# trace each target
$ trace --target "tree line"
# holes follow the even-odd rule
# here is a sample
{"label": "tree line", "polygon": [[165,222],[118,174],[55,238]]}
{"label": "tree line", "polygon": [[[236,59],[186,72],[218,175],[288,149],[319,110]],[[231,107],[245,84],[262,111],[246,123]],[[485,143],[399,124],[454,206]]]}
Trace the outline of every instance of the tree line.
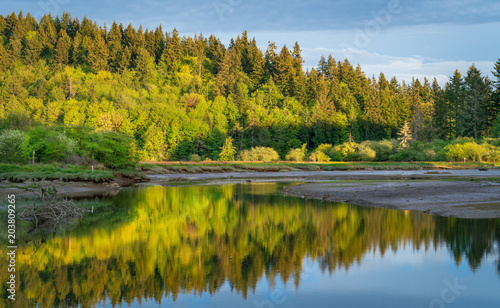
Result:
{"label": "tree line", "polygon": [[[450,140],[459,137],[499,137],[500,129],[500,59],[493,68],[493,82],[472,64],[464,76],[457,70],[443,88],[436,81],[413,79],[408,83],[383,75],[367,77],[359,65],[355,67],[347,60],[337,61],[331,56],[321,57],[317,67],[304,70],[300,47],[297,42],[290,50],[286,45],[280,48],[270,41],[265,51],[259,50],[255,39],[244,32],[226,46],[213,35],[180,36],[176,29],[166,33],[160,26],[153,30],[113,23],[109,29],[87,18],[80,20],[67,13],[57,16],[45,15],[38,22],[32,15],[20,13],[0,17],[0,118],[13,120],[7,123],[20,123],[19,118],[28,118],[34,126],[42,126],[63,133],[72,127],[87,126],[99,131],[108,131],[130,136],[133,140],[135,153],[143,160],[184,160],[195,154],[204,159],[218,159],[222,145],[230,136],[237,152],[256,147],[271,147],[284,159],[290,149],[301,148],[304,143],[309,150],[324,144],[336,145],[351,141],[394,139],[405,121],[409,122],[414,140],[429,141],[436,139]],[[32,128],[20,125],[19,129],[28,131]]]}

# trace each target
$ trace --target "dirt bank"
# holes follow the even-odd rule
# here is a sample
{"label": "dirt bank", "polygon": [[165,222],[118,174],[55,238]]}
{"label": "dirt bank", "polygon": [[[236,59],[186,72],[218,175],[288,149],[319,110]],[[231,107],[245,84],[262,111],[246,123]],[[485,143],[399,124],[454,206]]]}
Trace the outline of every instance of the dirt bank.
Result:
{"label": "dirt bank", "polygon": [[[444,171],[414,170],[371,170],[349,171],[303,171],[281,172],[243,172],[149,175],[152,184],[170,186],[260,182],[307,182],[309,183],[285,188],[282,193],[287,195],[335,201],[342,201],[363,206],[368,206],[421,211],[438,215],[468,218],[500,218],[500,169],[481,171],[477,169],[468,170],[448,170]],[[55,185],[59,192],[72,196],[84,196],[107,193],[116,194],[121,187],[131,183],[103,183],[48,181],[40,184],[47,186]],[[18,184],[2,182],[0,186],[0,199],[5,200],[8,194],[29,195],[22,187],[31,183]]]}
{"label": "dirt bank", "polygon": [[[83,182],[77,182],[69,181],[71,182],[57,181],[40,181],[36,184],[46,187],[50,187],[55,186],[58,192],[67,196],[75,197],[79,197],[97,195],[103,195],[107,194],[114,195],[122,188],[115,182],[105,183]],[[0,202],[7,199],[7,195],[13,194],[17,196],[27,197],[33,196],[35,195],[25,189],[34,183],[28,181],[24,183],[8,183],[4,182],[0,184]]]}
{"label": "dirt bank", "polygon": [[307,198],[321,199],[327,201],[340,201],[362,206],[377,207],[406,210],[415,210],[436,215],[465,218],[500,218],[500,183],[493,181],[442,181],[430,180],[426,181],[405,180],[399,181],[364,182],[360,181],[354,182],[344,181],[325,183],[310,183],[285,187],[281,192],[282,194]]}

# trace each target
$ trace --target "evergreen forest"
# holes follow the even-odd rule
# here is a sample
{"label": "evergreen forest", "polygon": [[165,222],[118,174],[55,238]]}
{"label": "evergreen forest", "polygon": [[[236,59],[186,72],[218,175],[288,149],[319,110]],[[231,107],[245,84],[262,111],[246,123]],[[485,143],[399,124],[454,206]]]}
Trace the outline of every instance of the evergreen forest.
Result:
{"label": "evergreen forest", "polygon": [[[355,66],[346,59],[336,59],[331,55],[319,58],[317,68],[304,69],[299,43],[281,47],[270,41],[266,50],[259,49],[256,40],[245,31],[225,45],[214,35],[180,36],[176,29],[165,31],[160,24],[155,30],[113,23],[109,28],[87,18],[80,20],[67,13],[57,16],[45,15],[38,22],[32,15],[20,12],[0,17],[0,155],[2,162],[29,163],[34,150],[36,162],[59,162],[82,163],[96,160],[109,167],[132,165],[137,161],[190,160],[229,160],[259,157],[259,150],[273,159],[326,161],[330,159],[375,160],[390,160],[390,155],[381,156],[375,147],[398,147],[397,139],[402,129],[412,138],[406,151],[428,152],[429,156],[422,159],[461,159],[469,154],[471,160],[495,160],[500,157],[499,141],[493,138],[500,138],[500,58],[492,68],[493,80],[473,65],[463,74],[457,70],[443,87],[435,80],[413,79],[410,83],[383,75],[367,77],[359,65]],[[419,158],[393,151],[391,156],[404,160],[414,160]],[[479,154],[464,153],[467,144],[475,148],[483,147]]]}

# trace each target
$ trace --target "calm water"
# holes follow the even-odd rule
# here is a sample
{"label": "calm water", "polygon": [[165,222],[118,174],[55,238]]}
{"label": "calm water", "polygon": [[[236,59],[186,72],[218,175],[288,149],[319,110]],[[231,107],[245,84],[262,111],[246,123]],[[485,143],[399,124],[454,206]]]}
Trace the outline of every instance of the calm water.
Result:
{"label": "calm water", "polygon": [[261,184],[179,187],[154,186],[122,190],[110,203],[112,211],[100,209],[74,229],[53,235],[38,236],[19,245],[16,269],[22,283],[18,286],[15,305],[6,299],[6,245],[2,245],[0,260],[0,306],[38,307],[118,307],[337,307],[500,307],[500,220],[469,220],[438,217],[416,212],[369,208],[280,196],[277,192],[283,184],[268,183]]}

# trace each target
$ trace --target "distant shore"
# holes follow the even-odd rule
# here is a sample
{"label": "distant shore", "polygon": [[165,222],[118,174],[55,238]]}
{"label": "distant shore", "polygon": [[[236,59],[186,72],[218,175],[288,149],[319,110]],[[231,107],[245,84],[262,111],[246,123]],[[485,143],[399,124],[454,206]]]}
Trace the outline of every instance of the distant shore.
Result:
{"label": "distant shore", "polygon": [[[285,195],[348,203],[370,207],[380,207],[405,210],[415,210],[437,215],[465,218],[500,218],[500,169],[485,169],[411,170],[367,170],[341,171],[285,171],[281,170],[270,172],[254,171],[264,167],[255,166],[246,171],[241,170],[224,172],[180,173],[149,174],[137,183],[118,175],[112,180],[106,182],[46,180],[39,183],[45,186],[56,186],[59,192],[71,196],[83,196],[97,194],[115,194],[123,187],[136,184],[143,185],[148,181],[147,185],[179,186],[186,185],[209,185],[220,184],[269,182],[304,183],[285,187],[281,193]],[[10,183],[4,180],[0,185],[0,197],[13,193],[21,195],[29,195],[22,187],[32,185],[32,180],[21,183]]]}

